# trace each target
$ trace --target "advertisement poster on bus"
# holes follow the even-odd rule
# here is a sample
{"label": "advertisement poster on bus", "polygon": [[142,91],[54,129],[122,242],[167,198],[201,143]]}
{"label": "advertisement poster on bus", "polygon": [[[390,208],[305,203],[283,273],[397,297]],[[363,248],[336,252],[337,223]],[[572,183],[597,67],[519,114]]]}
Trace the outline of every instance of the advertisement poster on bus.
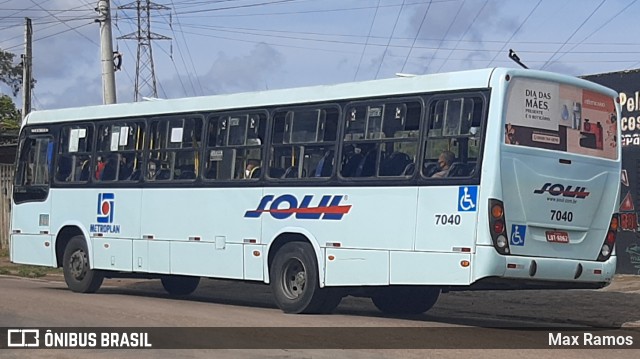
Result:
{"label": "advertisement poster on bus", "polygon": [[571,86],[530,79],[518,78],[511,81],[507,102],[505,140],[507,144],[549,149],[566,152],[611,159],[617,158],[617,147],[616,143],[617,123],[613,99],[605,95]]}
{"label": "advertisement poster on bus", "polygon": [[598,83],[616,90],[619,94],[621,109],[621,118],[620,123],[622,151],[622,168],[620,202],[619,210],[621,232],[617,235],[616,250],[618,260],[617,273],[640,274],[640,230],[638,222],[640,207],[640,189],[637,184],[640,178],[640,69],[635,70],[624,71],[583,76],[587,80]]}

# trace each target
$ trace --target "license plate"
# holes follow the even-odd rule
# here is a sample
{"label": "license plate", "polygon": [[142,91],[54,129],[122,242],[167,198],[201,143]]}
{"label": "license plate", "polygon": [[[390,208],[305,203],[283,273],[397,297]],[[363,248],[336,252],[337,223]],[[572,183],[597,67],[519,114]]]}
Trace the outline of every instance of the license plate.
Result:
{"label": "license plate", "polygon": [[546,238],[548,242],[561,243],[569,243],[569,237],[567,232],[563,231],[546,231]]}

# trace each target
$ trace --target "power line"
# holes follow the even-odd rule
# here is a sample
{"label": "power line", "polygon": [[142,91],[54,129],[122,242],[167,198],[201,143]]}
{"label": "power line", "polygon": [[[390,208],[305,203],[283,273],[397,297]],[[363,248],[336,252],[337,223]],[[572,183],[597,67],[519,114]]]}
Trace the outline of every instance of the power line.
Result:
{"label": "power line", "polygon": [[402,3],[400,10],[399,10],[392,30],[390,35],[381,60],[377,70],[374,78],[378,79],[377,78],[385,58],[389,45],[390,44],[394,34],[401,14],[403,9],[404,9],[405,0],[403,0]]}
{"label": "power line", "polygon": [[[92,22],[81,25],[67,29],[64,30],[59,32],[44,36],[33,40],[32,42],[40,41],[55,36],[72,31],[76,31],[76,30],[84,27],[90,25],[94,24],[93,20]],[[24,46],[23,44],[20,44],[5,48],[5,52],[6,51]]]}
{"label": "power line", "polygon": [[457,41],[455,46],[454,47],[449,53],[446,59],[442,62],[440,66],[436,72],[439,72],[442,68],[448,61],[450,57],[454,52],[467,34],[475,23],[484,9],[487,5],[489,0],[485,0],[484,4],[476,14],[472,21],[469,24],[462,35]]}
{"label": "power line", "polygon": [[183,15],[185,14],[198,13],[216,11],[236,9],[246,8],[267,5],[274,5],[283,3],[287,3],[296,1],[298,0],[277,0],[277,1],[257,3],[251,4],[232,6],[220,8],[210,9],[203,9],[181,12],[180,13],[176,12],[176,14]]}
{"label": "power line", "polygon": [[[466,1],[467,0],[463,0],[460,5],[455,15],[449,25],[444,35],[440,41],[438,47],[439,48],[447,37],[452,27],[459,15]],[[433,60],[433,57],[438,53],[439,49],[434,52],[434,54],[430,59],[426,67],[427,72]]]}
{"label": "power line", "polygon": [[[85,35],[81,33],[64,22],[61,21],[64,25],[71,29],[81,36],[97,46],[101,46],[99,44]],[[60,21],[55,15],[51,13],[47,10],[43,8],[40,4],[35,3],[35,1],[33,0],[30,1],[39,7],[57,20]]]}
{"label": "power line", "polygon": [[[338,44],[343,45],[363,45],[372,46],[385,47],[388,45],[381,43],[375,43],[364,41],[351,41],[315,38],[287,35],[282,35],[268,34],[251,31],[231,30],[235,28],[204,25],[191,25],[183,24],[182,28],[190,28],[220,32],[270,38],[279,38],[284,39]],[[480,48],[467,48],[435,46],[417,45],[412,48],[430,50],[450,50],[498,53],[502,50]],[[640,44],[620,43],[591,43],[593,44],[607,46],[615,45],[628,47],[630,45],[635,45],[640,46]],[[594,53],[610,53],[612,50],[602,50],[594,51],[577,51],[571,52],[576,54],[585,53],[591,54]],[[518,51],[524,53],[535,53],[539,54],[550,53],[554,51],[530,50],[523,49]],[[216,38],[217,36],[182,30],[185,34],[192,34]],[[388,47],[395,48],[410,48],[412,45],[394,44],[389,44]],[[528,42],[513,42],[524,44],[547,44],[547,42]],[[504,40],[500,41],[483,41],[483,43],[488,43],[505,44]],[[617,53],[635,53],[638,51],[622,50],[616,50]],[[472,44],[478,44],[478,41],[467,41],[459,40],[459,42],[464,42]],[[296,33],[294,32],[276,31],[280,33]],[[260,31],[273,32],[270,30],[255,30]],[[369,38],[376,38],[378,37],[372,36]],[[397,40],[401,38],[393,38]],[[181,32],[177,29],[176,32]]]}
{"label": "power line", "polygon": [[[183,16],[183,18],[198,18],[205,17],[209,18],[214,17],[223,17],[227,18],[232,17],[239,17],[256,16],[285,15],[306,14],[313,13],[336,12],[353,11],[371,9],[377,8],[374,6],[360,6],[358,7],[352,7],[328,9],[308,10],[291,11],[281,12],[266,12],[246,14],[235,14],[213,15],[210,14],[198,16]],[[405,3],[405,7],[415,5],[424,5],[424,0],[411,3]],[[460,0],[433,0],[432,3],[439,3],[456,2]],[[388,8],[401,6],[397,4],[392,4],[388,5],[380,5],[379,8]],[[192,11],[188,13],[198,13],[202,11]],[[215,11],[220,9],[210,9],[207,11]],[[184,15],[184,13],[180,14]]]}
{"label": "power line", "polygon": [[[181,33],[187,52],[187,56],[189,60],[197,82],[200,90],[200,94],[204,94],[204,91],[198,75],[198,73],[194,64],[188,42],[185,37],[183,32]],[[186,70],[186,66],[187,67],[181,50],[179,45],[179,41],[176,39],[176,44],[178,48],[179,55],[180,55],[184,65]],[[196,93],[195,88],[188,70],[187,71],[187,75],[193,89],[194,93]],[[177,13],[176,14],[176,22],[181,30],[182,26]],[[173,9],[175,14],[175,6],[173,0],[172,1]],[[175,38],[175,31],[174,36]],[[173,32],[173,27],[172,30]]]}
{"label": "power line", "polygon": [[544,69],[550,62],[557,53],[565,46],[567,41],[571,40],[575,35],[588,21],[597,11],[605,2],[607,0],[602,0],[602,1],[590,14],[575,30],[569,37],[554,53],[540,69]]}
{"label": "power line", "polygon": [[[573,51],[576,47],[582,44],[583,42],[602,29],[602,27],[598,27],[588,35],[581,41],[575,44],[568,50],[563,53],[557,58],[549,63],[550,65],[556,62],[560,59],[566,54]],[[622,13],[628,8],[637,2],[637,0],[633,0],[633,1],[623,8],[604,22],[605,25]],[[558,50],[564,46],[570,41],[571,37],[565,42]]]}
{"label": "power line", "polygon": [[361,65],[368,44],[374,25],[378,13],[380,2],[380,0],[378,0],[376,8],[370,26],[366,41],[363,47],[359,61],[355,72],[353,80],[355,81]]}
{"label": "power line", "polygon": [[[504,42],[504,44],[500,50],[500,51],[496,53],[489,63],[488,66],[492,66],[491,65],[495,60],[497,56],[501,54],[513,38],[524,25],[539,6],[541,4],[542,0],[538,0],[537,4],[536,4],[526,17],[520,24],[518,27],[512,34],[508,40]],[[521,52],[520,50],[517,51]]]}
{"label": "power line", "polygon": [[401,70],[403,72],[410,57],[416,42],[418,38],[425,21],[430,8],[432,4],[432,0],[431,2],[430,0],[425,11],[419,27],[417,32],[414,38],[410,49],[406,57]]}

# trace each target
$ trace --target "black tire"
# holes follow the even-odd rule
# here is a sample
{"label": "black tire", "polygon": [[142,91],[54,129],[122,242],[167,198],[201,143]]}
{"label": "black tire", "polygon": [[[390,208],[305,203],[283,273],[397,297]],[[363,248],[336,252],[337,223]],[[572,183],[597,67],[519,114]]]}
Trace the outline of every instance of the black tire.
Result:
{"label": "black tire", "polygon": [[426,312],[434,306],[440,294],[440,289],[427,287],[410,287],[394,287],[384,288],[374,294],[371,298],[375,306],[381,311],[386,314],[418,314]]}
{"label": "black tire", "polygon": [[331,296],[328,289],[320,289],[319,284],[318,265],[313,247],[307,242],[289,242],[279,249],[270,267],[270,279],[272,291],[277,306],[286,313],[298,314],[327,313],[333,310],[339,304],[341,297]]}
{"label": "black tire", "polygon": [[102,271],[90,269],[89,254],[84,236],[83,235],[73,236],[66,246],[63,257],[63,270],[65,281],[69,289],[75,292],[84,293],[94,293],[99,289],[103,281],[104,277]]}
{"label": "black tire", "polygon": [[324,302],[318,307],[317,313],[322,314],[329,314],[333,312],[339,305],[343,297],[342,293],[338,291],[333,288],[324,288],[320,291],[326,292]]}
{"label": "black tire", "polygon": [[201,277],[183,276],[172,275],[170,276],[165,276],[161,277],[161,282],[165,290],[171,295],[179,296],[186,295],[193,293],[197,288]]}

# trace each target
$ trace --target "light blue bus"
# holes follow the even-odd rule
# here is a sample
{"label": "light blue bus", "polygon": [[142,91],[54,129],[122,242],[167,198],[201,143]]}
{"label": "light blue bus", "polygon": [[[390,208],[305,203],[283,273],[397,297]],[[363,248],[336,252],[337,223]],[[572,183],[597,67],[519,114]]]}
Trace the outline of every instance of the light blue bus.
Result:
{"label": "light blue bus", "polygon": [[21,131],[12,205],[11,256],[12,262],[62,268],[69,289],[84,293],[97,291],[104,278],[128,276],[160,278],[165,289],[176,296],[194,292],[201,278],[220,278],[263,282],[271,286],[276,304],[287,313],[330,313],[345,295],[369,296],[381,311],[389,313],[420,313],[432,308],[442,290],[537,288],[598,288],[609,284],[614,273],[621,162],[618,100],[614,91],[578,78],[533,70],[496,68],[315,87],[33,112],[27,116]]}

